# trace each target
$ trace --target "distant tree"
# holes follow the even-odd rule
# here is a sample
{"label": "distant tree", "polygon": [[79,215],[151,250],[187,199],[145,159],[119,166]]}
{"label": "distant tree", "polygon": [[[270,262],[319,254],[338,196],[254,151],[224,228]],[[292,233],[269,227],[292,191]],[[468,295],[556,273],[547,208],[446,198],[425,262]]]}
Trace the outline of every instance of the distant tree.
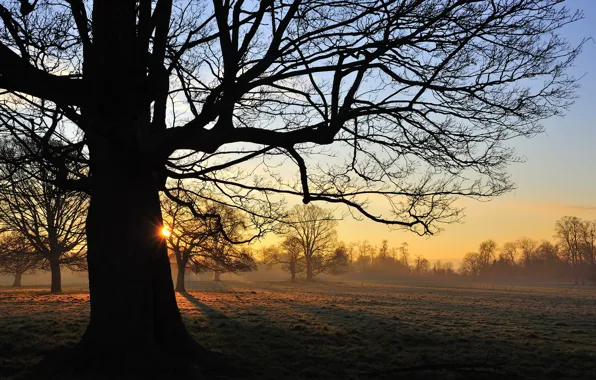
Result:
{"label": "distant tree", "polygon": [[26,238],[18,233],[14,232],[0,234],[0,273],[2,273],[14,276],[13,288],[22,286],[22,275],[35,272],[41,266],[41,256],[32,250],[31,246]]}
{"label": "distant tree", "polygon": [[574,278],[576,284],[581,276],[581,267],[583,262],[582,245],[584,238],[584,234],[585,226],[583,222],[580,218],[571,216],[565,216],[555,222],[555,235],[562,249],[562,252],[564,256],[570,263],[573,268]]}
{"label": "distant tree", "polygon": [[500,253],[499,258],[503,260],[505,262],[511,265],[515,265],[518,255],[518,244],[515,242],[506,242],[503,246]]}
{"label": "distant tree", "polygon": [[466,253],[462,261],[462,264],[460,268],[461,275],[472,276],[478,276],[483,268],[481,258],[479,254],[475,252]]}
{"label": "distant tree", "polygon": [[526,237],[522,237],[516,241],[516,244],[519,248],[521,252],[521,265],[527,266],[531,262],[537,248],[539,244],[539,242],[533,239]]}
{"label": "distant tree", "polygon": [[339,242],[335,247],[330,257],[326,259],[327,263],[322,263],[318,266],[322,269],[319,269],[320,273],[325,273],[333,275],[339,275],[348,272],[350,264],[350,259],[349,252],[348,248],[345,243]]}
{"label": "distant tree", "polygon": [[539,260],[546,265],[552,264],[560,261],[559,252],[558,247],[554,244],[548,241],[542,241],[538,246],[535,251],[535,259]]}
{"label": "distant tree", "polygon": [[400,247],[401,257],[400,255],[400,260],[405,267],[408,268],[409,268],[409,257],[408,244],[407,242],[403,242]]}
{"label": "distant tree", "polygon": [[374,255],[374,247],[366,240],[360,241],[355,244],[355,248],[357,253],[356,265],[359,273],[362,273],[369,269],[370,265],[371,266]]}
{"label": "distant tree", "polygon": [[280,246],[270,246],[264,250],[265,261],[269,265],[281,264],[281,269],[289,273],[293,283],[296,279],[297,275],[305,271],[305,258],[303,253],[304,251],[301,243],[299,239],[292,236],[288,236],[283,241]]}
{"label": "distant tree", "polygon": [[299,205],[294,207],[289,214],[286,224],[286,236],[297,240],[302,248],[302,253],[304,257],[305,272],[307,281],[311,281],[317,274],[324,273],[331,273],[336,271],[336,267],[345,265],[343,255],[337,255],[337,231],[336,233],[337,220],[333,215],[333,211],[311,204],[307,205]]}
{"label": "distant tree", "polygon": [[251,253],[244,247],[239,244],[244,238],[246,226],[239,213],[228,207],[216,203],[204,201],[200,206],[196,206],[201,208],[201,215],[210,215],[210,217],[196,217],[186,205],[164,197],[162,201],[162,206],[166,238],[169,250],[176,260],[177,268],[176,291],[185,293],[185,271],[190,270],[197,273],[212,272],[215,281],[219,281],[221,273],[232,272],[242,272],[254,269],[256,265]]}
{"label": "distant tree", "polygon": [[428,273],[430,269],[430,263],[427,259],[422,256],[418,255],[417,257],[416,255],[415,261],[414,272],[418,275],[424,275]]}
{"label": "distant tree", "polygon": [[437,260],[433,265],[432,274],[436,276],[453,276],[455,275],[455,271],[453,269],[453,263],[451,262],[447,262],[443,263],[441,260]]}
{"label": "distant tree", "polygon": [[188,268],[191,256],[201,249],[201,244],[205,242],[211,233],[215,233],[215,231],[209,231],[205,223],[194,217],[187,208],[167,198],[162,198],[162,207],[164,219],[164,230],[161,232],[166,236],[169,252],[176,260],[177,274],[175,288],[176,292],[185,292],[185,273]]}
{"label": "distant tree", "polygon": [[455,276],[456,274],[454,268],[454,266],[452,262],[448,261],[443,264],[443,268],[445,272],[445,275],[450,276]]}
{"label": "distant tree", "polygon": [[582,246],[583,256],[585,261],[593,273],[596,265],[596,221],[585,220],[583,221],[582,238]]}
{"label": "distant tree", "polygon": [[[61,293],[61,265],[73,270],[86,270],[86,243],[85,226],[88,204],[88,196],[84,193],[60,189],[51,183],[53,174],[37,162],[28,160],[30,144],[5,141],[0,152],[0,219],[6,231],[12,232],[25,238],[28,250],[40,256],[41,269],[51,271],[51,293]],[[116,235],[123,231],[110,231]]]}
{"label": "distant tree", "polygon": [[497,251],[497,244],[494,240],[490,239],[480,243],[478,254],[479,256],[478,258],[480,262],[481,268],[485,268],[489,267],[493,260],[495,259]]}
{"label": "distant tree", "polygon": [[197,260],[192,260],[193,265],[190,267],[197,273],[210,271],[213,277],[213,281],[217,282],[221,281],[220,276],[225,273],[233,273],[237,274],[243,272],[248,272],[256,269],[257,267],[253,252],[249,247],[232,244],[219,236],[219,238],[209,240],[215,243],[211,245],[207,248],[210,254],[210,258],[203,257],[201,261]]}
{"label": "distant tree", "polygon": [[390,255],[388,242],[385,238],[384,240],[382,240],[381,246],[378,251],[376,258],[379,262],[379,263],[383,264],[385,262],[389,259],[390,259]]}
{"label": "distant tree", "polygon": [[383,276],[390,276],[403,275],[409,273],[409,268],[404,265],[399,259],[398,251],[396,248],[390,247],[387,240],[383,240],[375,256],[376,247],[373,247],[365,241],[356,245],[359,249],[361,253],[359,257],[360,261],[361,271],[368,272],[369,275],[374,277]]}

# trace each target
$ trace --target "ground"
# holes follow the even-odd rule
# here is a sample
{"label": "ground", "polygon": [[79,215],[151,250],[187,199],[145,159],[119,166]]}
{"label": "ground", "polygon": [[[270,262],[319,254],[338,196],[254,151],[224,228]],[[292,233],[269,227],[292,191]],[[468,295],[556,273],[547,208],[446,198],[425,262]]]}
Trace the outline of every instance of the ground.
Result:
{"label": "ground", "polygon": [[[199,342],[211,351],[220,353],[231,362],[244,362],[245,378],[278,379],[321,378],[400,378],[404,379],[469,378],[596,379],[596,288],[569,286],[516,286],[476,284],[382,284],[346,282],[321,282],[312,284],[281,282],[229,282],[222,284],[190,284],[191,291],[186,295],[178,295],[178,302],[189,330]],[[19,379],[46,354],[58,347],[74,345],[83,333],[88,317],[88,293],[83,289],[67,288],[65,294],[53,295],[42,289],[12,290],[4,286],[0,291],[0,379]],[[437,370],[402,372],[405,367],[435,364],[468,365],[464,372]]]}

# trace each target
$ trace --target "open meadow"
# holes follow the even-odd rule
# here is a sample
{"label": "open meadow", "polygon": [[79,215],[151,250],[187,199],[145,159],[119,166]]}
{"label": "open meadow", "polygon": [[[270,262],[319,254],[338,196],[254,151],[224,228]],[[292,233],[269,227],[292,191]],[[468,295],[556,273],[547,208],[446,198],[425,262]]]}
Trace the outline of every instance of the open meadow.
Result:
{"label": "open meadow", "polygon": [[[205,347],[229,361],[230,367],[241,368],[244,378],[279,379],[319,378],[403,378],[407,379],[472,378],[596,379],[596,288],[565,286],[518,286],[467,284],[391,284],[320,282],[310,284],[283,282],[226,282],[220,285],[208,283],[190,283],[188,295],[177,295],[178,303],[190,331]],[[57,347],[74,345],[85,329],[89,314],[88,290],[71,288],[59,295],[51,295],[44,289],[11,289],[3,286],[0,290],[0,380],[28,378],[26,370]],[[231,378],[224,371],[211,377]],[[413,365],[428,369],[405,371]],[[450,370],[435,367],[453,366]]]}

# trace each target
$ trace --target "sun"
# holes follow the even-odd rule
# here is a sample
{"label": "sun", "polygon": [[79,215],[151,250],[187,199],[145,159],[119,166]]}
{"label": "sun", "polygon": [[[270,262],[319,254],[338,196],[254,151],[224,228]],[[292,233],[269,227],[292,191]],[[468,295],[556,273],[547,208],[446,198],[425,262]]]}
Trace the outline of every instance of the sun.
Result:
{"label": "sun", "polygon": [[167,238],[171,236],[171,232],[168,227],[164,226],[161,230],[162,237],[163,236]]}

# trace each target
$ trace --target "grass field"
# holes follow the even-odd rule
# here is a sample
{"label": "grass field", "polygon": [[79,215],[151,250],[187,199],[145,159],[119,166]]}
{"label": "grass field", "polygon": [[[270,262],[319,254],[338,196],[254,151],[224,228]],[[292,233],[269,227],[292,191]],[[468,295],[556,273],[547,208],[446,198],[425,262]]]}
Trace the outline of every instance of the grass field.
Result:
{"label": "grass field", "polygon": [[[254,283],[228,282],[219,287],[198,284],[186,295],[178,295],[178,302],[190,331],[204,346],[233,360],[249,363],[245,377],[279,379],[306,378],[400,378],[404,379],[485,378],[586,379],[596,379],[596,288],[530,286],[436,285],[426,284],[316,283],[260,282]],[[88,292],[69,288],[63,295],[50,295],[45,290],[0,288],[0,379],[19,379],[26,368],[35,365],[44,355],[61,346],[72,346],[80,337],[86,325],[89,311]],[[402,372],[405,366],[463,363],[477,368],[472,372],[437,370]]]}

